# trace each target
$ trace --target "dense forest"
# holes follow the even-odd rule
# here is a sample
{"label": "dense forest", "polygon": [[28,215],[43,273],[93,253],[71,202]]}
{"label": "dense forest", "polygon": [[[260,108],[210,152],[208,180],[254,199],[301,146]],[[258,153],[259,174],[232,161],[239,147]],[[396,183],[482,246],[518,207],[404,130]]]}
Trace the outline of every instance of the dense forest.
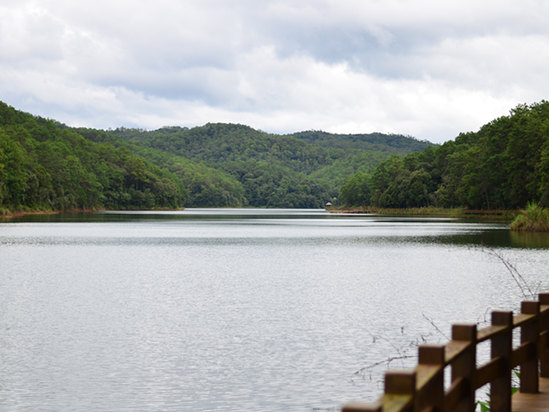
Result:
{"label": "dense forest", "polygon": [[401,208],[430,206],[443,207],[465,207],[473,209],[515,209],[525,207],[529,201],[549,207],[549,102],[543,101],[532,105],[520,105],[511,111],[509,116],[499,118],[483,126],[479,131],[461,134],[453,141],[404,156],[393,156],[379,164],[372,173],[358,172],[347,179],[341,190],[340,200],[347,205],[365,205],[389,208]]}
{"label": "dense forest", "polygon": [[171,127],[150,131],[123,128],[111,131],[67,127],[63,124],[24,113],[0,102],[0,214],[12,211],[89,209],[143,209],[212,206],[321,207],[328,200],[335,200],[346,177],[356,172],[371,173],[378,163],[395,154],[404,154],[432,146],[409,137],[396,135],[334,135],[321,132],[306,132],[285,136],[269,134],[241,125],[223,124],[210,124],[192,129]]}
{"label": "dense forest", "polygon": [[[217,123],[194,128],[168,127],[153,131],[130,129],[117,129],[110,134],[134,145],[133,149],[151,161],[156,162],[151,156],[151,149],[180,158],[189,159],[211,169],[218,171],[231,178],[241,188],[243,197],[240,204],[258,207],[323,207],[326,201],[336,201],[345,178],[358,171],[371,172],[377,164],[394,154],[402,154],[424,149],[432,144],[399,135],[339,135],[320,132],[305,132],[284,136],[265,133],[243,125]],[[191,190],[189,206],[215,206],[234,205],[235,203],[219,203],[219,199],[213,198],[208,202],[207,196],[201,196],[198,204],[195,191]]]}
{"label": "dense forest", "polygon": [[280,207],[323,207],[326,201],[352,206],[371,206],[389,208],[425,207],[466,207],[472,209],[518,209],[531,202],[549,207],[549,102],[543,101],[537,104],[516,106],[510,113],[485,125],[476,132],[462,133],[456,139],[437,146],[402,135],[365,134],[345,135],[314,131],[301,132],[290,135],[269,134],[243,125],[213,123],[194,128],[166,127],[152,131],[122,128],[107,131],[72,127],[21,112],[0,102],[0,212],[35,210],[108,209],[140,209],[229,206]]}
{"label": "dense forest", "polygon": [[117,148],[108,143],[92,143],[79,134],[66,128],[62,128],[54,122],[20,112],[4,104],[0,104],[0,207],[3,211],[88,209],[101,207],[112,209],[175,207],[181,205],[184,198],[184,186],[166,170],[161,170],[125,148]]}

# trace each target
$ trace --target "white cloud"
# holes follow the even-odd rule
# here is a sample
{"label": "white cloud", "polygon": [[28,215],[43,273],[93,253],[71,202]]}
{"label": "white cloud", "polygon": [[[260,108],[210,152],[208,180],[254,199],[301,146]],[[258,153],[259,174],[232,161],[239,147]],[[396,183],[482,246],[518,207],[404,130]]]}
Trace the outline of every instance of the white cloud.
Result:
{"label": "white cloud", "polygon": [[20,109],[69,123],[103,128],[125,126],[153,128],[171,124],[193,126],[207,122],[226,121],[242,123],[267,131],[288,132],[306,129],[322,129],[335,132],[395,132],[438,141],[454,138],[461,131],[474,130],[520,103],[530,103],[548,97],[549,85],[545,75],[549,68],[549,3],[529,0],[518,3],[505,0],[436,2],[423,0],[326,0],[278,1],[162,0],[152,2],[123,0],[80,3],[67,0],[20,0],[1,2],[0,13],[0,99]]}

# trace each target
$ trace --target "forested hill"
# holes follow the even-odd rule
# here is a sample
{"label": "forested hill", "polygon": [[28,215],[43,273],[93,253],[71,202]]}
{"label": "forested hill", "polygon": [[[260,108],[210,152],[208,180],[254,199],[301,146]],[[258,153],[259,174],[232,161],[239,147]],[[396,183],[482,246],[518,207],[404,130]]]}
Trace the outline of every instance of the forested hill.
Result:
{"label": "forested hill", "polygon": [[380,133],[360,134],[336,134],[319,131],[305,131],[292,134],[292,136],[304,141],[326,147],[346,149],[354,149],[385,152],[396,154],[404,154],[417,151],[421,151],[431,145],[429,142],[417,140],[408,136],[396,134],[384,134]]}
{"label": "forested hill", "polygon": [[[394,154],[422,150],[432,145],[409,137],[393,135],[377,135],[368,141],[368,135],[338,135],[319,132],[304,132],[293,135],[280,135],[270,134],[237,124],[212,123],[193,128],[168,127],[152,131],[129,129],[117,129],[112,134],[132,144],[153,149],[195,161],[210,168],[224,172],[242,185],[246,205],[264,207],[322,207],[326,201],[336,199],[345,178],[359,171],[366,172],[372,171],[376,164]],[[312,136],[319,133],[324,134],[321,143],[315,143]]]}
{"label": "forested hill", "polygon": [[474,209],[515,209],[524,207],[529,202],[538,203],[545,207],[549,206],[549,102],[543,101],[532,105],[521,105],[512,110],[509,116],[503,116],[483,126],[479,131],[461,134],[453,141],[402,157],[395,156],[379,164],[372,173],[357,173],[347,180],[342,189],[341,200],[348,205],[366,205],[393,208],[432,206],[447,207],[466,207]]}
{"label": "forested hill", "polygon": [[549,207],[549,102],[543,101],[537,104],[517,106],[511,113],[487,124],[478,131],[460,134],[455,140],[436,146],[401,135],[337,135],[316,131],[302,132],[291,135],[272,135],[238,124],[209,124],[194,128],[168,127],[153,131],[121,128],[113,131],[74,128],[18,111],[0,101],[0,212],[27,210],[110,209],[141,209],[204,206],[309,207],[322,207],[326,201],[338,199],[348,205],[370,205],[384,207],[467,207],[475,209],[517,209],[532,201]]}
{"label": "forested hill", "polygon": [[292,170],[310,172],[331,164],[335,160],[348,157],[354,152],[365,152],[387,154],[405,154],[416,151],[421,151],[433,144],[402,135],[387,135],[378,133],[349,135],[328,133],[320,131],[309,131],[286,135],[269,134],[241,124],[210,123],[203,126],[190,129],[178,127],[167,127],[152,131],[121,128],[113,132],[116,136],[145,146],[152,147],[192,159],[197,159],[208,162],[219,162],[248,160],[265,161],[290,167]]}
{"label": "forested hill", "polygon": [[151,131],[120,129],[108,132],[100,130],[70,128],[56,122],[20,112],[0,101],[0,214],[8,211],[90,209],[138,209],[212,206],[322,207],[326,201],[337,197],[344,179],[358,171],[369,172],[379,163],[394,153],[405,153],[427,147],[428,143],[405,137],[386,136],[386,141],[367,141],[344,135],[332,135],[332,143],[325,133],[322,139],[311,139],[311,135],[322,132],[305,132],[290,136],[272,135],[242,125],[224,124],[211,124],[191,129],[172,127]]}
{"label": "forested hill", "polygon": [[54,122],[18,111],[0,102],[0,214],[12,211],[85,209],[92,208],[126,209],[137,208],[174,208],[182,205],[185,197],[185,187],[174,175],[153,165],[126,148],[116,147],[111,144],[90,142],[81,135]]}

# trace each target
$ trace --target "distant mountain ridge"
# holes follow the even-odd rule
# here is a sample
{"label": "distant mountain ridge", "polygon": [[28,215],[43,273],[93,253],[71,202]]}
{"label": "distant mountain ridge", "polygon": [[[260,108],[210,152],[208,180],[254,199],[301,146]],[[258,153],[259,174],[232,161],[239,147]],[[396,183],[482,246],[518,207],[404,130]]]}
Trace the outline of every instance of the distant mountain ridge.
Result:
{"label": "distant mountain ridge", "polygon": [[348,176],[358,172],[370,172],[380,162],[395,154],[404,154],[430,147],[431,143],[419,141],[408,136],[375,134],[349,135],[312,131],[283,135],[269,134],[241,124],[209,123],[203,126],[191,128],[167,127],[152,131],[120,128],[111,132],[115,136],[132,143],[200,162],[210,168],[221,170],[236,179],[243,186],[246,205],[270,207],[322,207],[327,200],[336,200],[340,187]]}
{"label": "distant mountain ridge", "polygon": [[420,151],[434,144],[427,141],[421,141],[409,136],[398,134],[371,133],[367,134],[348,134],[330,133],[322,131],[301,131],[289,135],[313,144],[317,144],[326,147],[346,149],[358,149],[374,151],[389,152],[396,154],[404,154],[416,151]]}

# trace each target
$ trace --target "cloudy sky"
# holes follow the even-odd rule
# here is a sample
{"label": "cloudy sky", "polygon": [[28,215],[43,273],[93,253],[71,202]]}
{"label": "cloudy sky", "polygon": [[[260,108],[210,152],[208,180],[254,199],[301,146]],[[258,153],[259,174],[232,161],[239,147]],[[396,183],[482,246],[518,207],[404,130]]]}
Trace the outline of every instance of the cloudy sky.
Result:
{"label": "cloudy sky", "polygon": [[1,0],[0,11],[0,99],[18,109],[73,125],[106,129],[121,126],[151,129],[169,125],[195,126],[210,122],[239,122],[268,132],[283,133],[312,129],[344,133],[396,132],[437,142],[453,139],[462,131],[472,131],[520,104],[549,99],[549,1],[539,0],[409,0],[93,0]]}

